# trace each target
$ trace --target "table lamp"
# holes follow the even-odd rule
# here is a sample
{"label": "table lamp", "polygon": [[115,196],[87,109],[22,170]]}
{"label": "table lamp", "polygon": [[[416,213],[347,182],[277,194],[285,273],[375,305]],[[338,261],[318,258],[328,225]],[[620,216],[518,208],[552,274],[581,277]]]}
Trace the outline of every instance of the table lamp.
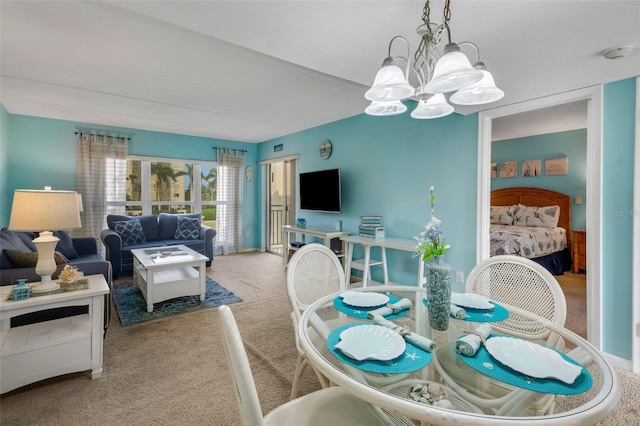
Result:
{"label": "table lamp", "polygon": [[39,236],[33,240],[37,248],[38,258],[35,269],[36,273],[41,276],[41,283],[30,290],[34,293],[43,293],[50,292],[60,289],[59,284],[51,280],[51,275],[58,269],[54,259],[55,246],[60,239],[53,235],[52,231],[75,229],[81,227],[79,197],[75,191],[62,191],[52,190],[48,185],[44,190],[15,190],[10,220],[9,229],[17,231],[34,232],[39,232]]}

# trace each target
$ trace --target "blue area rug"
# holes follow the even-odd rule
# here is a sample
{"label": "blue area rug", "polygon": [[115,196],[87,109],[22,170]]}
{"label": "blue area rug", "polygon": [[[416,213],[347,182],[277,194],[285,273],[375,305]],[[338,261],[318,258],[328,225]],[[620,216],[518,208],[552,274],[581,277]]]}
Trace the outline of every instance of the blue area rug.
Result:
{"label": "blue area rug", "polygon": [[122,327],[175,315],[210,308],[242,301],[243,300],[210,278],[206,278],[206,293],[205,300],[201,302],[198,296],[186,296],[155,303],[153,312],[147,312],[146,303],[139,289],[131,282],[114,283],[114,289],[113,298]]}

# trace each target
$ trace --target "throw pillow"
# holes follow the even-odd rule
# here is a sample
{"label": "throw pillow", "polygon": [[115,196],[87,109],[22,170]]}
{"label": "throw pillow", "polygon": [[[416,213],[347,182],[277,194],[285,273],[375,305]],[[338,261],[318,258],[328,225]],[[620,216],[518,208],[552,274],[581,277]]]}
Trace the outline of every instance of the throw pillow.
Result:
{"label": "throw pillow", "polygon": [[[35,267],[37,263],[38,257],[37,252],[27,252],[11,250],[6,250],[5,248],[4,253],[10,260],[14,268],[24,268]],[[55,251],[54,254],[54,258],[56,265],[64,264],[69,263],[68,259],[63,255],[59,252]]]}
{"label": "throw pillow", "polygon": [[492,224],[513,225],[514,216],[518,206],[491,206],[490,217],[490,223]]}
{"label": "throw pillow", "polygon": [[63,254],[67,259],[75,259],[79,257],[79,255],[76,250],[73,244],[72,238],[67,232],[63,231],[54,231],[52,234],[60,239],[56,246],[56,250]]}
{"label": "throw pillow", "polygon": [[200,231],[200,220],[197,218],[185,217],[179,216],[177,219],[177,228],[173,239],[182,240],[188,240],[199,239]]}
{"label": "throw pillow", "polygon": [[146,242],[145,235],[139,219],[135,219],[133,220],[123,221],[119,221],[113,222],[114,227],[114,231],[118,233],[122,239],[123,246],[129,246]]}
{"label": "throw pillow", "polygon": [[538,227],[553,228],[557,227],[559,219],[560,210],[560,206],[531,207],[530,206],[518,205],[518,209],[514,218],[514,225],[523,226]]}

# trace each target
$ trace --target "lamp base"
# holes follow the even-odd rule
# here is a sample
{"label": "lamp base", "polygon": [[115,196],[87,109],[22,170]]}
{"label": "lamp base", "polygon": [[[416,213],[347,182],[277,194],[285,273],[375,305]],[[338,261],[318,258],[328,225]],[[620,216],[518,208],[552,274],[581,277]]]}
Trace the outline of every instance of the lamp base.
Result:
{"label": "lamp base", "polygon": [[60,285],[56,282],[51,280],[51,276],[42,276],[40,284],[31,288],[31,292],[36,294],[53,292],[60,289]]}

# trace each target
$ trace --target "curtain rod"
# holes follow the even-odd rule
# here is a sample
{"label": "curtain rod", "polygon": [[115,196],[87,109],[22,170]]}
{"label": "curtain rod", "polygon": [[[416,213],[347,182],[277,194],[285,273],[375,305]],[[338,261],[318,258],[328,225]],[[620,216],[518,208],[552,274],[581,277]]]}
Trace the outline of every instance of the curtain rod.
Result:
{"label": "curtain rod", "polygon": [[119,139],[123,141],[126,141],[130,139],[130,137],[122,137],[116,136],[102,135],[94,133],[86,132],[75,132],[76,135],[86,134],[98,137],[105,137],[115,139]]}
{"label": "curtain rod", "polygon": [[[238,149],[232,148],[221,148],[223,149],[227,149],[234,150],[238,152],[247,153],[247,150]],[[219,149],[219,148],[214,146],[214,147],[211,148],[215,150]]]}

